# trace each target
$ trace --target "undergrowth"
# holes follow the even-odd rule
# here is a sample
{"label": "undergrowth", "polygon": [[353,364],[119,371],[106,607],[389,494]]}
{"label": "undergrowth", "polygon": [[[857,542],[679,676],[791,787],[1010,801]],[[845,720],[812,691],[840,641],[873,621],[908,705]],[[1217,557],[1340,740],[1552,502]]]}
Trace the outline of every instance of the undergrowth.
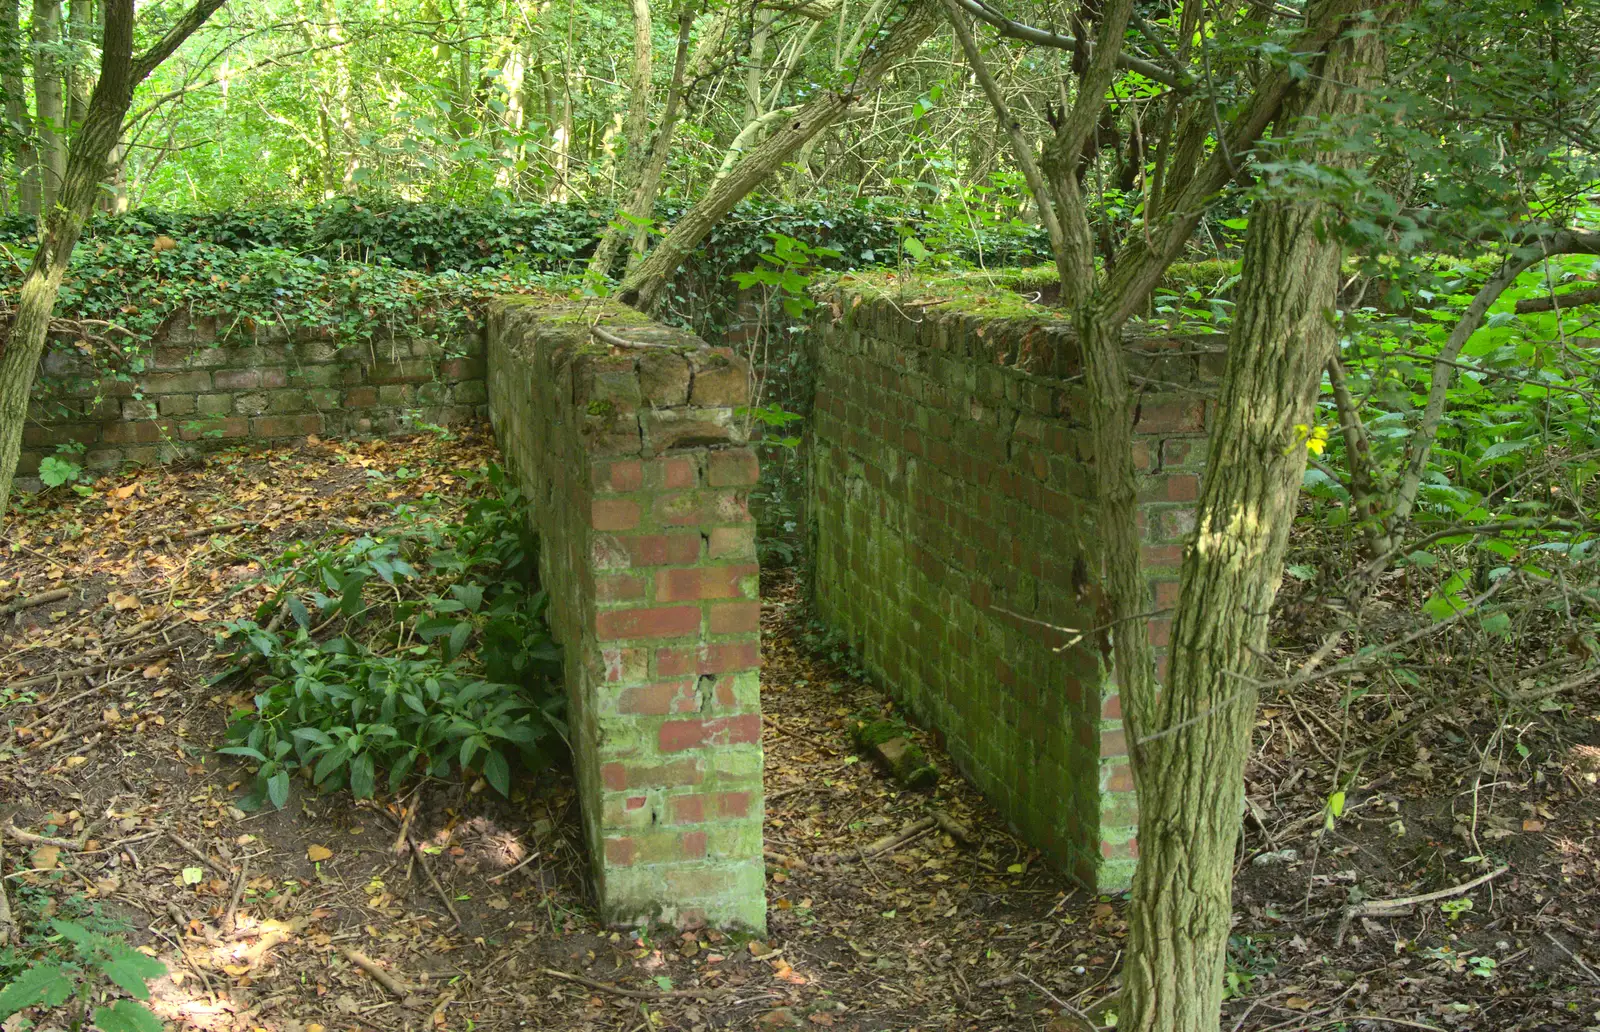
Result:
{"label": "undergrowth", "polygon": [[558,757],[565,734],[559,690],[559,652],[544,621],[545,595],[536,588],[537,545],[522,516],[523,502],[495,465],[468,491],[490,490],[457,516],[445,517],[433,506],[399,506],[393,524],[378,532],[331,542],[299,543],[269,562],[265,579],[276,591],[251,619],[229,621],[219,635],[234,664],[220,677],[253,676],[256,690],[250,705],[236,712],[221,752],[255,762],[253,785],[242,807],[285,806],[296,774],[324,792],[348,788],[358,799],[374,795],[381,775],[392,793],[411,775],[479,775],[500,794],[509,796],[513,760],[534,771]]}

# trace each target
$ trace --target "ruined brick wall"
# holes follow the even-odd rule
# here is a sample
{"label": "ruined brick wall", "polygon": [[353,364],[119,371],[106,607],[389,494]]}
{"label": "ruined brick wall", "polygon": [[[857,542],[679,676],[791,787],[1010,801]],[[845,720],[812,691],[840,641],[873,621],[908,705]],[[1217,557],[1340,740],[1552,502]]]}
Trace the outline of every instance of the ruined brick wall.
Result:
{"label": "ruined brick wall", "polygon": [[[747,403],[749,368],[726,349],[713,349],[691,334],[659,327],[620,305],[505,301],[491,312],[488,357],[491,420],[510,471],[523,489],[542,542],[541,575],[549,595],[552,631],[564,648],[572,746],[590,854],[602,912],[614,924],[712,924],[758,930],[765,927],[758,577],[748,494],[759,473],[735,409]],[[588,327],[596,321],[622,339],[656,347],[616,348],[592,339]]]}
{"label": "ruined brick wall", "polygon": [[269,328],[247,335],[221,333],[214,320],[181,317],[165,326],[139,371],[127,379],[101,379],[68,340],[55,342],[45,355],[24,431],[18,486],[36,490],[39,462],[65,444],[79,442],[86,446],[78,462],[93,470],[112,469],[126,462],[161,462],[191,451],[255,441],[398,431],[419,421],[443,425],[487,417],[482,332],[469,334],[445,347],[427,341],[399,338],[338,347],[329,335]]}
{"label": "ruined brick wall", "polygon": [[[1104,891],[1127,886],[1137,854],[1137,815],[1117,693],[1107,658],[1100,562],[1094,529],[1092,456],[1076,346],[1069,325],[1032,318],[995,318],[899,301],[845,286],[821,305],[813,331],[819,382],[810,436],[809,514],[814,598],[822,618],[857,646],[862,660],[919,722],[942,732],[950,756],[1023,837],[1076,880]],[[1221,369],[1219,341],[1143,341],[1137,426],[1145,557],[1157,607],[1173,602],[1183,539],[1191,529],[1204,450],[1209,386]],[[1169,619],[1149,621],[1158,650],[1167,644]]]}

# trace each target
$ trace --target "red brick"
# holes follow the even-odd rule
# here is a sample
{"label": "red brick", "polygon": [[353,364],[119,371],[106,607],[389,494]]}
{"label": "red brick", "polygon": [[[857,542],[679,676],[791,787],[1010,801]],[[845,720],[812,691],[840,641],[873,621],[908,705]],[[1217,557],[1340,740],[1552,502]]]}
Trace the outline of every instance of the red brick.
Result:
{"label": "red brick", "polygon": [[710,632],[716,634],[746,633],[759,631],[760,609],[760,602],[741,602],[712,605],[710,613]]}
{"label": "red brick", "polygon": [[645,595],[646,580],[641,576],[632,574],[602,575],[596,578],[596,599],[600,602],[610,602],[643,599]]}
{"label": "red brick", "polygon": [[742,527],[718,527],[711,530],[709,537],[708,557],[714,560],[724,558],[754,558],[756,554],[755,545],[755,528],[747,526]]}
{"label": "red brick", "polygon": [[728,818],[743,818],[749,815],[752,792],[726,792],[716,795],[716,812],[719,817]]}
{"label": "red brick", "polygon": [[633,811],[643,808],[647,801],[647,798],[643,796],[627,797],[624,806],[625,811]]}
{"label": "red brick", "polygon": [[606,862],[611,865],[624,867],[632,865],[636,849],[634,841],[629,838],[607,838],[604,844]]}
{"label": "red brick", "polygon": [[1199,432],[1204,429],[1204,403],[1200,400],[1184,400],[1161,403],[1146,402],[1140,405],[1134,432],[1140,434]]}
{"label": "red brick", "polygon": [[1155,583],[1154,590],[1155,605],[1159,609],[1167,609],[1176,605],[1179,597],[1180,582],[1175,580],[1164,580]]}
{"label": "red brick", "polygon": [[1112,693],[1103,698],[1101,718],[1105,720],[1121,719],[1123,715],[1120,693]]}
{"label": "red brick", "polygon": [[696,831],[683,834],[681,846],[683,859],[691,860],[703,859],[706,855],[708,835],[703,831]]}
{"label": "red brick", "polygon": [[601,491],[626,493],[643,489],[643,463],[637,459],[622,459],[598,464],[594,468],[592,482],[595,489]]}
{"label": "red brick", "polygon": [[704,777],[698,759],[689,758],[656,765],[629,765],[617,762],[603,764],[601,772],[607,790],[618,791],[633,789],[669,787],[700,784]]}
{"label": "red brick", "polygon": [[657,572],[655,581],[656,600],[662,602],[741,597],[740,582],[744,578],[758,576],[759,568],[753,564],[666,570]]}
{"label": "red brick", "polygon": [[661,752],[676,752],[700,746],[705,738],[705,726],[702,720],[680,720],[664,722],[658,731],[658,746]]}
{"label": "red brick", "polygon": [[1175,543],[1165,545],[1142,545],[1140,552],[1140,561],[1142,566],[1176,566],[1181,563],[1183,555],[1183,546]]}
{"label": "red brick", "polygon": [[715,698],[719,706],[730,708],[736,706],[737,700],[734,690],[734,679],[730,676],[717,679],[714,690]]}
{"label": "red brick", "polygon": [[1100,753],[1101,757],[1118,757],[1127,755],[1126,738],[1125,731],[1117,729],[1102,731]]}
{"label": "red brick", "polygon": [[678,824],[691,824],[700,823],[705,820],[705,796],[701,794],[672,796],[669,801],[670,822]]}
{"label": "red brick", "polygon": [[657,471],[658,481],[653,478],[652,486],[667,489],[680,489],[693,488],[696,483],[696,470],[693,461],[685,457],[668,457],[654,460],[652,464]]}
{"label": "red brick", "polygon": [[630,530],[638,527],[640,520],[640,506],[636,500],[619,498],[596,498],[591,503],[591,526],[597,531],[613,531]]}
{"label": "red brick", "polygon": [[692,564],[700,560],[701,535],[692,533],[625,535],[613,539],[627,555],[631,566],[640,567]]}
{"label": "red brick", "polygon": [[1172,620],[1168,617],[1156,617],[1147,621],[1149,632],[1149,637],[1151,645],[1158,648],[1166,646],[1170,643]]}
{"label": "red brick", "polygon": [[656,650],[656,675],[663,677],[670,677],[688,674],[717,674],[758,668],[761,663],[759,644],[752,642],[710,644],[698,647],[664,648]]}
{"label": "red brick", "polygon": [[347,409],[371,407],[378,403],[378,395],[375,387],[357,387],[346,390],[343,397],[343,407]]}
{"label": "red brick", "polygon": [[753,452],[746,448],[713,451],[709,457],[707,470],[708,484],[713,487],[734,487],[755,485],[759,480],[759,464]]}
{"label": "red brick", "polygon": [[704,722],[703,737],[715,745],[759,743],[761,736],[761,718],[759,714],[738,715]]}
{"label": "red brick", "polygon": [[698,700],[694,681],[685,679],[666,681],[660,681],[624,689],[619,699],[619,712],[626,714],[649,715],[665,715],[673,713],[692,713],[698,710]]}
{"label": "red brick", "polygon": [[596,633],[600,640],[613,640],[635,638],[679,637],[699,632],[701,623],[700,608],[691,606],[674,606],[609,610],[598,613],[595,621]]}
{"label": "red brick", "polygon": [[251,434],[259,438],[288,437],[323,433],[324,429],[322,416],[316,412],[308,414],[256,417],[251,420]]}
{"label": "red brick", "polygon": [[1131,767],[1127,764],[1118,764],[1113,768],[1105,791],[1113,793],[1123,793],[1135,791],[1135,787]]}

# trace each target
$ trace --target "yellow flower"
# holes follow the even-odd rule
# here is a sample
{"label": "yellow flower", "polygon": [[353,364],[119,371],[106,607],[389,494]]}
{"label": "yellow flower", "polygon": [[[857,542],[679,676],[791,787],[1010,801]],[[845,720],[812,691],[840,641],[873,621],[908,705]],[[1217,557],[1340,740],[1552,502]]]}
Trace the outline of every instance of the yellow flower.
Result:
{"label": "yellow flower", "polygon": [[1294,426],[1295,434],[1295,439],[1286,453],[1292,452],[1294,448],[1303,444],[1311,455],[1320,456],[1325,452],[1329,438],[1329,433],[1327,427],[1298,424]]}

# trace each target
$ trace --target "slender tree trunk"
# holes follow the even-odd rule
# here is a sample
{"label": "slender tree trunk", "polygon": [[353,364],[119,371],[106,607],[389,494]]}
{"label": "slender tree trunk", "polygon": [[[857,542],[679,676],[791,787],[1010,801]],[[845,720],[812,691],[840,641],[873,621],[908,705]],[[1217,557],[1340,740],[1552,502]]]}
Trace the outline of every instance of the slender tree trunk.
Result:
{"label": "slender tree trunk", "polygon": [[106,0],[100,74],[67,160],[59,201],[46,212],[40,242],[20,289],[18,307],[0,355],[0,522],[7,510],[33,380],[46,343],[57,297],[75,245],[103,187],[109,157],[119,140],[134,89],[220,6],[224,0],[198,0],[150,51],[132,58],[133,0]]}
{"label": "slender tree trunk", "polygon": [[30,116],[22,71],[25,64],[19,18],[19,0],[4,0],[5,70],[3,81],[6,119],[16,127],[18,138],[15,148],[18,210],[25,214],[37,217],[40,211],[40,189],[37,151],[32,120]]}
{"label": "slender tree trunk", "polygon": [[[1165,689],[1139,691],[1130,753],[1140,802],[1139,861],[1128,910],[1129,934],[1118,1027],[1139,1032],[1216,1032],[1219,1022],[1243,775],[1255,713],[1257,657],[1267,648],[1267,617],[1275,597],[1306,460],[1305,429],[1311,425],[1323,368],[1333,353],[1340,250],[1327,224],[1332,211],[1312,200],[1259,200],[1250,212],[1237,305],[1216,422],[1213,426],[1195,534],[1184,554]],[[1373,32],[1333,42],[1305,93],[1291,98],[1278,125],[1284,136],[1298,118],[1348,117],[1364,101],[1363,90],[1381,71],[1381,35]],[[1127,508],[1104,514],[1113,526],[1136,511]],[[1350,160],[1325,154],[1326,165]]]}
{"label": "slender tree trunk", "polygon": [[618,293],[623,301],[645,311],[656,304],[677,267],[721,218],[816,134],[844,117],[864,95],[874,90],[886,74],[911,54],[943,20],[940,10],[934,0],[913,0],[903,17],[863,59],[855,83],[849,91],[825,91],[790,118],[756,147],[750,150],[728,175],[715,184],[672,228],[647,257],[627,274]]}
{"label": "slender tree trunk", "polygon": [[61,16],[60,0],[33,0],[33,61],[37,133],[41,172],[41,210],[47,213],[60,195],[65,172],[67,143],[61,66],[58,49],[60,40]]}
{"label": "slender tree trunk", "polygon": [[698,3],[685,3],[679,14],[679,30],[672,77],[660,122],[640,165],[635,169],[632,189],[621,211],[624,217],[612,220],[601,237],[587,270],[591,277],[603,277],[608,275],[625,241],[631,239],[634,245],[629,264],[634,264],[633,257],[643,250],[648,238],[648,228],[640,223],[650,217],[659,194],[660,182],[670,155],[671,146],[683,104],[690,37],[698,11]]}
{"label": "slender tree trunk", "polygon": [[66,124],[70,127],[78,125],[86,115],[88,101],[94,78],[89,53],[96,30],[93,0],[71,0],[68,7],[69,17],[67,34],[71,44],[69,61],[65,64],[66,94]]}

